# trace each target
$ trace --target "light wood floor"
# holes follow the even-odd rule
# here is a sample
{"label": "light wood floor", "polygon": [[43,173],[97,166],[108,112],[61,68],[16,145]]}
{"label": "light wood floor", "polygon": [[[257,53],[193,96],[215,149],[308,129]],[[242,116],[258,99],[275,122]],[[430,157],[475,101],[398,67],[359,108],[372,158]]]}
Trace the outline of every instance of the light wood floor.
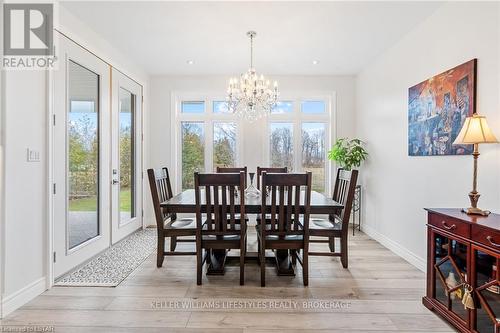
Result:
{"label": "light wood floor", "polygon": [[[296,277],[277,277],[272,266],[267,267],[267,287],[260,288],[260,275],[258,265],[251,263],[246,265],[246,286],[239,286],[239,269],[234,266],[228,267],[225,276],[205,276],[201,287],[196,285],[195,257],[166,257],[163,268],[156,269],[154,253],[117,288],[54,287],[2,320],[1,326],[20,326],[31,325],[54,326],[56,332],[104,332],[108,333],[127,332],[300,332],[365,332],[370,331],[391,332],[454,332],[452,328],[420,303],[425,285],[424,274],[364,234],[358,232],[350,240],[350,252],[349,269],[343,269],[338,258],[324,257],[311,257],[310,262],[310,276],[309,287],[303,287],[300,267]],[[175,308],[172,302],[192,301],[199,307]],[[286,305],[289,300],[297,302],[297,308],[270,308],[271,304]],[[240,309],[231,302],[248,301],[254,308]],[[255,235],[250,235],[250,246],[255,247]],[[334,308],[326,309],[317,308],[326,304]],[[313,244],[322,249],[325,244]]]}

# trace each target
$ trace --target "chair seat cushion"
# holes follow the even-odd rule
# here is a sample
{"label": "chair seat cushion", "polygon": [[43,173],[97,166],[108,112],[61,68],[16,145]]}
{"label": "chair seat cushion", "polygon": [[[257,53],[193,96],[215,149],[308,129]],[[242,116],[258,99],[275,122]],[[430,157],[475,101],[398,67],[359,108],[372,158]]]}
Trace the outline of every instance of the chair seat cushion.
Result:
{"label": "chair seat cushion", "polygon": [[182,217],[184,218],[179,218],[175,220],[170,220],[165,223],[164,228],[167,229],[196,229],[196,221],[195,217]]}
{"label": "chair seat cushion", "polygon": [[309,229],[316,230],[340,230],[342,229],[342,225],[340,217],[336,216],[334,216],[334,220],[333,222],[331,221],[327,218],[310,218],[309,225]]}
{"label": "chair seat cushion", "polygon": [[[285,237],[281,239],[280,239],[278,235],[270,234],[268,235],[266,235],[266,240],[271,240],[269,241],[276,240],[294,241],[298,241],[303,240],[303,235],[295,235],[293,234],[289,235],[285,235]],[[260,237],[260,231],[261,225],[259,224],[255,226],[255,227],[257,231],[258,237]],[[266,230],[270,230],[270,228],[271,226],[266,224]]]}
{"label": "chair seat cushion", "polygon": [[[237,240],[241,239],[240,234],[231,234],[229,235],[223,235],[222,238],[224,240]],[[205,240],[215,240],[217,239],[217,235],[203,234],[202,235],[202,239]],[[235,229],[228,232],[237,232],[241,230],[241,224],[235,224]],[[204,231],[209,233],[208,227],[205,222],[202,229],[202,233]]]}

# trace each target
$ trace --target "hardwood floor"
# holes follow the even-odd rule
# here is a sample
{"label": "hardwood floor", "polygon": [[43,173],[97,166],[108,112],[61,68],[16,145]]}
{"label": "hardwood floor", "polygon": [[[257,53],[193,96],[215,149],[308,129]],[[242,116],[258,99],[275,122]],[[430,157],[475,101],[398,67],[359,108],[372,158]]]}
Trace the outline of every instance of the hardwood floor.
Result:
{"label": "hardwood floor", "polygon": [[[455,332],[452,328],[420,303],[425,287],[424,274],[364,234],[358,232],[350,238],[349,269],[343,269],[338,258],[326,257],[311,257],[309,287],[303,287],[299,264],[296,277],[277,277],[273,266],[268,267],[266,288],[261,288],[259,268],[256,263],[247,263],[245,286],[239,286],[239,269],[236,265],[227,267],[225,276],[204,276],[202,286],[196,286],[196,266],[194,257],[167,257],[161,270],[156,268],[154,253],[117,288],[68,287],[54,287],[2,320],[1,325],[5,327],[35,325],[55,327],[55,332],[104,332],[108,333],[137,332],[243,332],[247,333],[282,332],[365,332],[369,331],[392,332]],[[250,246],[255,247],[255,234],[249,236]],[[325,250],[326,244],[313,244],[315,249]]]}

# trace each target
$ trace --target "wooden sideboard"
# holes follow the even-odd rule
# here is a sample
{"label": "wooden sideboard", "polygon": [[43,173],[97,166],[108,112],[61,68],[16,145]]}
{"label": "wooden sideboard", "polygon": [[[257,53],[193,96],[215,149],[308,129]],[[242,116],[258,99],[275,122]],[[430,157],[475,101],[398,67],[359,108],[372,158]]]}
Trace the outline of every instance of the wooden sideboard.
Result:
{"label": "wooden sideboard", "polygon": [[[427,287],[426,294],[423,298],[423,304],[431,310],[436,312],[462,332],[500,332],[500,215],[492,214],[487,217],[463,214],[460,209],[426,209],[428,213],[427,254]],[[462,300],[467,285],[471,286],[475,309],[465,309]]]}

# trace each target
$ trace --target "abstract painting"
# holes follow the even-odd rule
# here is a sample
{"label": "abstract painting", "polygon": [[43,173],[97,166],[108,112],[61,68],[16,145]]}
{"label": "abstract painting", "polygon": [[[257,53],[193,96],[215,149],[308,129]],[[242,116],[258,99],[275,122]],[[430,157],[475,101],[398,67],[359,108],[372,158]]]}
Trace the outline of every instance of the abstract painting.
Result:
{"label": "abstract painting", "polygon": [[472,154],[472,145],[456,145],[452,144],[460,131],[466,117],[471,116],[475,111],[476,89],[476,74],[477,60],[474,59],[409,88],[408,111],[408,152],[410,156],[455,155]]}

